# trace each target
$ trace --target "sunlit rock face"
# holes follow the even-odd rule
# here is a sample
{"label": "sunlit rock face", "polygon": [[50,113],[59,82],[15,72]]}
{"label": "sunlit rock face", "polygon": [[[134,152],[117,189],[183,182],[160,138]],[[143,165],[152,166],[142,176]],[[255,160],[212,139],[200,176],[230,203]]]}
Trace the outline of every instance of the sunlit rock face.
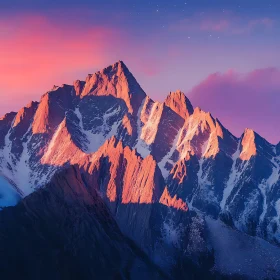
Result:
{"label": "sunlit rock face", "polygon": [[173,207],[173,208],[185,211],[189,210],[188,209],[187,205],[182,199],[178,199],[176,194],[174,197],[171,197],[169,193],[167,188],[165,188],[163,193],[160,199],[160,203],[161,203],[169,207]]}
{"label": "sunlit rock face", "polygon": [[255,134],[253,130],[247,129],[246,129],[242,137],[241,146],[241,152],[239,158],[244,161],[249,160],[250,160],[251,157],[256,156],[257,152],[257,150],[255,140]]}
{"label": "sunlit rock face", "polygon": [[[131,150],[128,146],[124,147],[121,141],[118,141],[114,136],[111,139],[106,141],[97,152],[80,160],[79,165],[90,181],[94,178],[94,183],[102,194],[111,202],[126,204],[130,203],[149,204],[159,201],[160,196],[163,190],[164,181],[156,162],[151,155],[147,156],[144,160],[135,150]],[[104,170],[108,171],[105,174]]]}
{"label": "sunlit rock face", "polygon": [[[9,113],[0,119],[0,173],[11,182],[17,192],[23,197],[46,184],[57,171],[76,163],[86,178],[96,186],[112,213],[116,213],[117,220],[124,225],[121,215],[132,215],[134,210],[123,213],[125,207],[130,209],[130,204],[147,204],[146,227],[149,225],[155,202],[169,208],[198,210],[216,219],[220,219],[234,227],[251,235],[256,235],[276,243],[280,241],[279,208],[279,187],[280,153],[279,145],[273,146],[252,130],[246,129],[240,138],[235,137],[222,124],[218,119],[198,108],[193,109],[189,100],[181,91],[171,92],[163,103],[152,100],[143,90],[123,62],[120,61],[94,74],[88,75],[85,81],[76,80],[73,85],[55,86],[43,95],[39,103],[33,102],[24,107],[17,113]],[[139,225],[133,229],[136,237],[144,222],[139,218]]]}
{"label": "sunlit rock face", "polygon": [[72,86],[67,85],[63,85],[60,87],[54,86],[52,90],[43,95],[39,104],[38,108],[34,117],[34,121],[32,125],[32,130],[33,134],[53,133],[59,124],[64,118],[65,114],[68,110],[73,108],[75,100],[74,98],[75,94]]}
{"label": "sunlit rock face", "polygon": [[165,101],[165,105],[169,107],[180,116],[184,119],[186,119],[194,112],[193,107],[191,103],[184,93],[179,90],[175,91],[177,92],[170,92]]}

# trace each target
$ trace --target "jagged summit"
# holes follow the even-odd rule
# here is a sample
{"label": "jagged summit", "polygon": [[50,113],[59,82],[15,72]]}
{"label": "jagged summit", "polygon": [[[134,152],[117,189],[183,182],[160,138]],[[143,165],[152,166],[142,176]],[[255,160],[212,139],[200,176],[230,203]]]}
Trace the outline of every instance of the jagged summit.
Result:
{"label": "jagged summit", "polygon": [[102,70],[99,72],[104,72],[113,70],[117,71],[116,70],[120,72],[129,72],[128,68],[122,60],[120,60],[116,62],[111,65],[110,65],[106,67]]}
{"label": "jagged summit", "polygon": [[107,67],[100,71],[99,71],[92,75],[88,75],[86,79],[85,84],[81,93],[81,97],[92,95],[102,96],[106,96],[111,95],[117,98],[124,100],[128,108],[130,113],[136,114],[143,100],[147,96],[143,90],[126,66],[122,61],[119,61],[114,64]]}
{"label": "jagged summit", "polygon": [[182,91],[178,90],[174,92],[170,92],[165,101],[165,105],[169,107],[184,119],[188,118],[194,111],[193,107],[190,101],[185,95]]}

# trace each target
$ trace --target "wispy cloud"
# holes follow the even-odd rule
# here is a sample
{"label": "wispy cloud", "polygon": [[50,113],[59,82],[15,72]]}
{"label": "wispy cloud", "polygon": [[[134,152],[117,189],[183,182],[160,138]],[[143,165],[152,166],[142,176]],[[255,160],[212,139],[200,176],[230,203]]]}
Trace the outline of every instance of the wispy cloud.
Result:
{"label": "wispy cloud", "polygon": [[226,12],[218,14],[216,13],[210,14],[202,13],[193,15],[175,22],[170,25],[169,28],[171,31],[186,32],[214,32],[219,33],[242,34],[247,33],[255,30],[264,28],[269,29],[273,28],[277,24],[276,20],[271,18],[265,17],[261,18],[247,19],[242,18],[230,12]]}
{"label": "wispy cloud", "polygon": [[273,28],[276,24],[277,23],[276,20],[269,18],[264,17],[264,18],[255,19],[249,20],[239,24],[232,25],[231,32],[236,34],[240,34],[249,33],[255,30],[261,29],[265,29],[268,30]]}

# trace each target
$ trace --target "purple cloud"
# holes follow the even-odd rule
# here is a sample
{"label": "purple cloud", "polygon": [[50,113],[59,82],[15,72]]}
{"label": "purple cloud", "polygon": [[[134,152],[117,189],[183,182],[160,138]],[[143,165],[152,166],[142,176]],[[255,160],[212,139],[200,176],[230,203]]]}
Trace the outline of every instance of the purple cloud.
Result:
{"label": "purple cloud", "polygon": [[189,96],[194,106],[198,106],[207,111],[211,112],[213,116],[219,118],[222,123],[237,136],[241,135],[245,128],[251,128],[271,142],[277,144],[280,140],[280,70],[275,68],[268,68],[264,69],[258,69],[246,74],[240,74],[231,69],[225,73],[215,73],[210,75],[202,82],[191,90]]}

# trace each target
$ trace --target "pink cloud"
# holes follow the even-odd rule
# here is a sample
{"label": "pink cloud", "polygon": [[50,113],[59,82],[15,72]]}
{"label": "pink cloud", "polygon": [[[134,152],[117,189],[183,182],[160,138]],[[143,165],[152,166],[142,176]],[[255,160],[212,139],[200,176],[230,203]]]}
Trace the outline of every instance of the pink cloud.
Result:
{"label": "pink cloud", "polygon": [[280,121],[280,116],[279,112],[280,104],[280,70],[275,68],[267,68],[265,69],[258,69],[246,74],[241,74],[233,70],[223,73],[215,73],[210,75],[201,83],[192,89],[189,96],[194,105],[212,113],[214,117],[218,117],[224,125],[239,137],[246,127],[251,128],[270,141],[276,143],[280,141],[280,131],[279,127]]}

